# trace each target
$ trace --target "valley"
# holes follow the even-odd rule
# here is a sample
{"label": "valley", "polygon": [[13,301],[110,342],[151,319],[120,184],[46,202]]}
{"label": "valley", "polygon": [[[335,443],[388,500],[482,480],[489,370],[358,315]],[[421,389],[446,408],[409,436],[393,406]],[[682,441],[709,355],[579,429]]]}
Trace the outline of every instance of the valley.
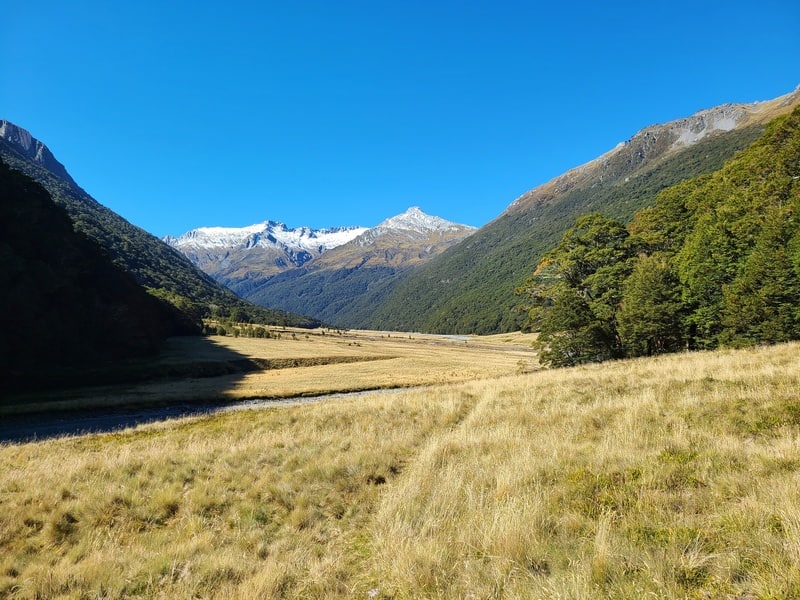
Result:
{"label": "valley", "polygon": [[130,362],[114,384],[24,393],[7,397],[0,403],[0,416],[7,420],[0,428],[0,440],[31,437],[105,429],[199,412],[211,412],[245,400],[277,401],[355,392],[416,387],[500,377],[538,369],[536,354],[530,346],[536,335],[519,333],[494,336],[461,336],[455,337],[391,332],[316,330],[281,328],[272,331],[270,340],[227,336],[170,338],[157,359]]}
{"label": "valley", "polygon": [[[794,597],[800,588],[797,545],[800,462],[797,401],[800,348],[796,343],[754,349],[680,354],[426,386],[389,394],[371,393],[333,401],[203,415],[108,433],[0,446],[0,591],[6,598],[161,597],[244,598],[467,598]],[[440,375],[465,368],[454,347],[464,341],[439,338],[407,343],[365,333],[327,345],[328,352],[406,352],[398,375],[417,382],[411,347],[423,354],[415,364],[429,364],[441,352]],[[487,348],[519,345],[520,339],[479,340]],[[296,357],[311,351],[312,342],[281,340],[286,345],[297,343]],[[264,386],[260,373],[246,387]],[[378,367],[392,360],[355,363]],[[299,366],[294,373],[319,369]]]}
{"label": "valley", "polygon": [[800,208],[800,89],[770,102],[719,106],[664,125],[651,125],[596,159],[523,194],[494,220],[478,230],[410,209],[371,228],[294,229],[270,220],[244,228],[203,227],[162,241],[89,197],[41,142],[8,121],[0,121],[0,185],[4,186],[0,264],[8,282],[0,346],[0,598],[372,598],[800,598],[800,404],[800,229],[795,216]]}

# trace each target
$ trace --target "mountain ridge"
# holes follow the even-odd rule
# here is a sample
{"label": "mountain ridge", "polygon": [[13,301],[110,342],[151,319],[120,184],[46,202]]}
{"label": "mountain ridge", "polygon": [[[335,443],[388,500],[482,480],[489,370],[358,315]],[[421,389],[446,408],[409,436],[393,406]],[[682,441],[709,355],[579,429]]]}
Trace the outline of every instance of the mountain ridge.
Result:
{"label": "mountain ridge", "polygon": [[[689,178],[718,170],[737,152],[747,147],[761,136],[768,121],[792,110],[800,101],[800,87],[774,100],[745,104],[729,104],[696,112],[693,116],[642,129],[628,140],[596,158],[526,192],[513,201],[500,215],[471,236],[447,250],[402,280],[382,298],[365,320],[358,322],[359,327],[438,333],[495,333],[519,329],[524,321],[514,292],[534,270],[542,254],[554,246],[580,215],[597,211],[627,223],[636,210],[652,204],[660,191]],[[710,114],[723,115],[718,124],[729,125],[731,114],[741,114],[734,129],[709,128]]]}
{"label": "mountain ridge", "polygon": [[[368,313],[378,294],[391,287],[409,272],[472,233],[476,228],[426,214],[416,205],[402,213],[385,219],[374,227],[339,227],[316,230],[306,227],[292,229],[281,227],[298,235],[284,235],[280,243],[253,243],[262,225],[277,222],[269,221],[246,227],[221,230],[216,228],[200,228],[176,238],[166,239],[197,265],[244,298],[261,305],[267,305],[294,312],[300,307],[305,314],[339,327],[351,327],[357,320],[339,318],[342,311]],[[229,246],[217,245],[219,239],[207,235],[225,234]],[[318,242],[325,237],[319,232],[334,232],[323,247]],[[311,240],[318,245],[310,249]]]}
{"label": "mountain ridge", "polygon": [[622,167],[640,165],[655,157],[664,159],[673,153],[692,146],[714,134],[725,133],[751,125],[761,125],[788,111],[800,101],[800,85],[794,91],[771,100],[742,103],[729,103],[699,110],[689,116],[658,124],[652,124],[641,129],[632,136],[599,156],[573,168],[526,192],[512,202],[503,214],[526,202],[547,200],[549,194],[566,192],[574,186],[588,183],[596,172],[600,171],[599,183],[605,178],[618,176]]}
{"label": "mountain ridge", "polygon": [[32,136],[28,131],[4,119],[0,119],[0,138],[10,143],[21,156],[41,166],[75,188],[80,188],[69,174],[63,164],[59,162],[45,144]]}
{"label": "mountain ridge", "polygon": [[318,321],[302,316],[256,306],[242,299],[197,268],[181,254],[151,234],[136,226],[100,203],[79,186],[44,144],[23,128],[3,119],[0,131],[0,155],[8,166],[29,176],[45,188],[56,204],[66,209],[75,228],[102,246],[114,263],[133,276],[137,283],[196,317],[213,315],[225,317],[235,310],[246,318],[262,322],[306,326],[318,325]]}

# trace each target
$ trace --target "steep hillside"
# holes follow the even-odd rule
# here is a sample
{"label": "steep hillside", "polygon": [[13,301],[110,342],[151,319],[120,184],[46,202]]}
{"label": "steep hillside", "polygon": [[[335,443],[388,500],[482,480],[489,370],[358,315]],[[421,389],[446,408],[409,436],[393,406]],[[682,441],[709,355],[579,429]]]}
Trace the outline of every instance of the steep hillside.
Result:
{"label": "steep hillside", "polygon": [[162,296],[180,306],[205,315],[215,311],[226,315],[235,309],[246,318],[263,322],[292,324],[301,326],[316,324],[314,320],[257,307],[242,300],[191,264],[187,259],[155,237],[130,223],[98,202],[79,187],[45,146],[23,129],[6,121],[0,120],[0,156],[11,167],[28,175],[45,187],[56,203],[66,209],[77,229],[104,247],[113,261],[134,277],[139,284],[158,291]]}
{"label": "steep hillside", "polygon": [[59,368],[97,366],[109,361],[153,354],[158,351],[161,341],[169,335],[198,333],[200,324],[187,321],[171,306],[151,296],[128,274],[111,262],[101,247],[73,229],[72,223],[65,210],[54,203],[45,189],[27,176],[11,169],[0,160],[0,271],[3,275],[3,309],[0,314],[0,388],[29,387],[30,380],[41,386]]}
{"label": "steep hillside", "polygon": [[597,212],[628,222],[636,210],[652,204],[659,191],[689,178],[718,170],[736,152],[748,146],[764,132],[764,123],[778,115],[789,112],[800,100],[800,90],[770,102],[724,106],[700,112],[689,118],[644,129],[628,141],[600,157],[537,188],[517,199],[501,216],[400,282],[359,326],[363,327],[446,333],[488,333],[514,330],[523,324],[524,315],[515,308],[519,302],[513,291],[532,273],[544,252],[553,247],[580,215]]}
{"label": "steep hillside", "polygon": [[405,276],[474,232],[475,228],[458,224],[426,214],[417,207],[413,207],[404,213],[388,219],[349,242],[332,249],[298,269],[289,270],[249,289],[237,289],[243,296],[259,304],[270,302],[274,306],[287,310],[303,312],[339,327],[358,328],[368,319],[374,308],[397,283]]}

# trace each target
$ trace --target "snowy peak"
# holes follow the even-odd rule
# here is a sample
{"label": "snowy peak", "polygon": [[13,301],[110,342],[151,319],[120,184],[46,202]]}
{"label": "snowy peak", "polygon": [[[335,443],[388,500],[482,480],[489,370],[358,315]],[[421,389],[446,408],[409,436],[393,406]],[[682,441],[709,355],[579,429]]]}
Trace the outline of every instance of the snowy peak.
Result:
{"label": "snowy peak", "polygon": [[439,217],[429,215],[425,213],[417,206],[413,206],[403,213],[399,215],[386,219],[375,228],[379,230],[405,230],[420,233],[428,233],[454,231],[474,228],[449,221]]}
{"label": "snowy peak", "polygon": [[385,243],[390,239],[395,240],[410,240],[419,241],[424,239],[459,236],[466,235],[473,232],[476,228],[451,222],[439,217],[426,214],[418,206],[413,206],[403,213],[387,219],[355,239],[353,243],[361,247],[369,246],[381,240]]}
{"label": "snowy peak", "polygon": [[415,206],[400,214],[385,220],[375,227],[371,228],[356,226],[315,229],[307,227],[290,228],[280,222],[268,221],[244,227],[201,227],[190,231],[178,237],[166,236],[163,241],[182,251],[194,251],[245,250],[259,248],[276,248],[296,252],[303,251],[318,255],[361,237],[374,238],[385,234],[402,232],[413,236],[472,231],[474,227],[458,224],[423,212],[420,208]]}
{"label": "snowy peak", "polygon": [[63,165],[54,156],[45,144],[35,138],[26,130],[6,120],[0,120],[0,138],[18,154],[30,161],[34,162],[74,187],[78,187],[76,183],[68,173]]}
{"label": "snowy peak", "polygon": [[263,281],[280,273],[301,267],[307,270],[354,268],[377,266],[396,268],[422,262],[473,233],[476,228],[451,222],[441,218],[425,214],[419,207],[411,207],[405,212],[385,220],[375,227],[341,227],[314,229],[308,227],[290,228],[281,222],[267,221],[241,228],[223,227],[203,227],[192,230],[178,237],[165,236],[164,241],[183,254],[194,264],[219,281],[245,296]]}
{"label": "snowy peak", "polygon": [[325,251],[346,243],[366,231],[365,227],[345,227],[315,230],[307,227],[291,228],[280,222],[266,221],[261,223],[239,228],[227,227],[203,227],[192,230],[178,237],[167,236],[163,240],[170,245],[181,250],[198,249],[226,249],[277,248],[294,251],[305,251],[319,254]]}

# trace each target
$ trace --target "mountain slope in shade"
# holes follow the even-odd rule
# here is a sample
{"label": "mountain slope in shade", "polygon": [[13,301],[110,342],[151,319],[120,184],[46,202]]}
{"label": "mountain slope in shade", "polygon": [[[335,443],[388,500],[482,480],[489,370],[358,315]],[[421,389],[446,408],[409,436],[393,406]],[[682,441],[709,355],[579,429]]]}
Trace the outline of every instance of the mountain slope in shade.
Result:
{"label": "mountain slope in shade", "polygon": [[317,324],[314,320],[298,315],[290,315],[280,311],[271,311],[244,301],[190,263],[185,257],[154,236],[135,226],[97,201],[80,188],[42,142],[35,139],[25,130],[7,121],[0,121],[0,157],[11,167],[26,174],[38,182],[49,192],[56,204],[66,209],[77,230],[85,234],[106,249],[113,262],[132,275],[140,285],[154,290],[179,305],[204,315],[214,312],[223,316],[235,309],[246,318],[262,322],[309,326]]}
{"label": "mountain slope in shade", "polygon": [[164,338],[170,335],[199,333],[199,323],[187,322],[174,308],[150,295],[126,273],[111,262],[101,247],[73,229],[72,222],[64,209],[56,205],[43,187],[20,172],[11,169],[0,160],[0,271],[4,275],[3,309],[0,313],[0,389],[21,388],[45,385],[54,372],[64,368],[96,368],[110,361],[155,354]]}
{"label": "mountain slope in shade", "polygon": [[731,104],[699,112],[688,118],[646,128],[602,156],[530,191],[516,200],[496,219],[471,236],[412,273],[391,290],[358,325],[362,327],[442,333],[491,333],[518,329],[523,321],[514,291],[534,270],[543,253],[553,247],[580,215],[596,211],[628,222],[636,210],[652,204],[659,191],[691,177],[718,170],[737,151],[747,147],[763,133],[765,123],[778,116],[790,112],[800,101],[799,90],[772,101],[749,104]]}

